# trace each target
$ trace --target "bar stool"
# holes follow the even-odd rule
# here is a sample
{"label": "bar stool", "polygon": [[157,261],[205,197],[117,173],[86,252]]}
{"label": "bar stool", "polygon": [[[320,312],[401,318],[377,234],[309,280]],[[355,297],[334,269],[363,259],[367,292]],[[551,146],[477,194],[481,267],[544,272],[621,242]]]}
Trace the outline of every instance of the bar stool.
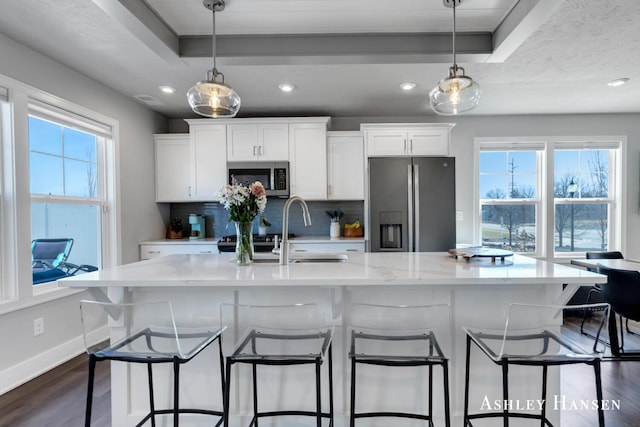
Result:
{"label": "bar stool", "polygon": [[[609,304],[597,304],[564,306],[520,304],[513,303],[509,307],[504,329],[493,330],[464,327],[467,335],[464,410],[464,427],[473,426],[471,420],[489,418],[502,418],[504,427],[508,427],[511,418],[540,420],[541,425],[553,427],[546,414],[546,403],[548,367],[573,364],[593,365],[598,403],[602,401],[602,388],[600,372],[600,364],[604,351],[604,345],[600,342],[599,337],[607,321],[610,309]],[[509,402],[509,386],[508,377],[510,365],[533,366],[542,367],[542,388],[539,414],[524,411],[516,412],[510,410],[509,405],[505,404],[495,410],[491,407],[480,413],[469,414],[469,395],[471,343],[475,344],[492,362],[501,367],[502,373],[502,402]],[[582,317],[581,310],[587,310],[593,315],[588,319],[595,324],[595,334],[593,338],[577,333],[570,334],[561,331],[564,310],[570,311],[575,317],[576,321]],[[600,427],[604,427],[604,413],[601,405],[598,405],[598,418]],[[599,320],[593,313],[601,313]]]}
{"label": "bar stool", "polygon": [[[179,414],[197,414],[221,417],[215,425],[222,425],[223,411],[191,408],[179,408],[180,366],[191,360],[213,342],[217,340],[219,345],[221,392],[224,392],[224,376],[221,340],[220,336],[224,328],[217,326],[210,327],[177,325],[170,302],[166,301],[145,303],[119,304],[82,300],[80,304],[81,316],[85,346],[89,357],[89,369],[85,421],[85,427],[89,427],[91,423],[94,375],[96,363],[107,360],[146,364],[147,369],[150,411],[135,427],[143,426],[149,420],[152,426],[156,426],[156,415],[173,414],[173,427],[179,427]],[[173,364],[173,409],[156,409],[154,401],[153,374],[153,364]],[[95,345],[93,337],[99,329],[106,325],[108,316],[115,322],[121,322],[126,331],[126,336],[114,342],[109,343],[101,342]]]}
{"label": "bar stool", "polygon": [[[224,426],[229,427],[230,398],[232,367],[237,364],[248,364],[251,369],[253,415],[249,426],[258,426],[258,419],[265,417],[292,416],[304,416],[315,417],[317,426],[321,427],[323,419],[329,419],[329,427],[333,425],[332,327],[324,326],[320,320],[319,307],[314,303],[268,306],[233,304],[221,304],[221,319],[230,326],[225,334],[234,337],[235,343],[233,349],[226,358],[226,376],[227,380],[224,395]],[[258,366],[265,367],[286,367],[309,365],[315,370],[315,410],[302,409],[288,410],[259,410],[259,395]],[[327,357],[329,411],[322,411],[322,380],[321,369]],[[297,398],[302,399],[301,406],[309,402],[304,401],[308,393],[301,393],[298,387]],[[272,391],[271,396],[281,396],[280,392],[287,386],[279,382],[278,393]],[[279,375],[285,375],[284,371],[280,370]],[[303,386],[305,390],[311,387]]]}
{"label": "bar stool", "polygon": [[[444,304],[416,306],[396,306],[353,303],[349,311],[350,319],[350,347],[349,356],[351,364],[350,426],[354,427],[356,418],[391,417],[413,419],[428,421],[428,426],[433,426],[433,366],[441,366],[443,374],[443,388],[445,425],[450,427],[448,368],[448,361],[437,338],[437,330],[448,333],[449,306]],[[356,392],[357,376],[356,369],[359,364],[383,366],[389,368],[428,367],[428,410],[427,414],[390,411],[356,412]],[[445,324],[436,327],[437,322]]]}

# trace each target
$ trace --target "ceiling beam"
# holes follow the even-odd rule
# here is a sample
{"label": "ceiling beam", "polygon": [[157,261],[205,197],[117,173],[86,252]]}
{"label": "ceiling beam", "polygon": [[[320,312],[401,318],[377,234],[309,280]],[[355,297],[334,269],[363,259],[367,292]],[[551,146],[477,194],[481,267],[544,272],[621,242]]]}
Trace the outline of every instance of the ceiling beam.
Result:
{"label": "ceiling beam", "polygon": [[138,0],[91,0],[102,9],[117,22],[118,22],[141,41],[154,52],[168,63],[175,65],[185,65],[184,61],[178,56],[179,48],[179,38],[156,14],[144,1]]}
{"label": "ceiling beam", "polygon": [[[446,63],[452,61],[452,34],[434,33],[408,34],[357,34],[261,35],[217,36],[216,57],[226,65],[284,65],[317,64],[380,64],[403,63]],[[458,33],[456,37],[456,49],[459,63],[485,62],[492,52],[492,33]],[[211,36],[186,36],[179,39],[179,55],[184,58],[212,57]]]}
{"label": "ceiling beam", "polygon": [[536,31],[557,11],[565,0],[519,0],[506,17],[494,32],[493,53],[486,62],[495,63],[499,63],[503,62]]}

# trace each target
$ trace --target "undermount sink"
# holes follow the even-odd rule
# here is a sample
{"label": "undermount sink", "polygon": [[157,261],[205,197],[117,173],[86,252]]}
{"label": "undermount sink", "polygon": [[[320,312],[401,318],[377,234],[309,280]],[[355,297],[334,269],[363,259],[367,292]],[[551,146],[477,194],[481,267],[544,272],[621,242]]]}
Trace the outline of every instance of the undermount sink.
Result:
{"label": "undermount sink", "polygon": [[[346,262],[348,258],[346,254],[314,254],[313,256],[305,257],[297,257],[289,259],[288,264],[306,263],[337,263]],[[253,259],[253,263],[258,264],[276,264],[279,262],[279,258],[257,258],[257,257]]]}

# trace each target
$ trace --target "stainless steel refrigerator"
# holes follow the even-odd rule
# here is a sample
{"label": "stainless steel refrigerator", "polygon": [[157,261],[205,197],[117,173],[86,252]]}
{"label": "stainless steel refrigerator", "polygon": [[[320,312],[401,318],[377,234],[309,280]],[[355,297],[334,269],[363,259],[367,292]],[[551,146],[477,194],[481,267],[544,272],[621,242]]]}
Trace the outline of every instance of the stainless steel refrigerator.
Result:
{"label": "stainless steel refrigerator", "polygon": [[372,252],[390,251],[405,252],[424,252],[447,251],[456,245],[455,179],[455,157],[413,157],[411,158],[369,158],[369,200],[370,248]]}

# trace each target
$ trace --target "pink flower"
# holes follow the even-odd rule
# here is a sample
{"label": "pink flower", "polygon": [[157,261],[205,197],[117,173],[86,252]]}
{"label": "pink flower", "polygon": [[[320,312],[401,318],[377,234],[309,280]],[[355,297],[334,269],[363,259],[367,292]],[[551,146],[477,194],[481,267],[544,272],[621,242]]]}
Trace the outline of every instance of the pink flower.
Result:
{"label": "pink flower", "polygon": [[265,196],[267,194],[263,185],[260,181],[257,181],[251,184],[251,194],[253,194],[256,198],[260,198]]}

